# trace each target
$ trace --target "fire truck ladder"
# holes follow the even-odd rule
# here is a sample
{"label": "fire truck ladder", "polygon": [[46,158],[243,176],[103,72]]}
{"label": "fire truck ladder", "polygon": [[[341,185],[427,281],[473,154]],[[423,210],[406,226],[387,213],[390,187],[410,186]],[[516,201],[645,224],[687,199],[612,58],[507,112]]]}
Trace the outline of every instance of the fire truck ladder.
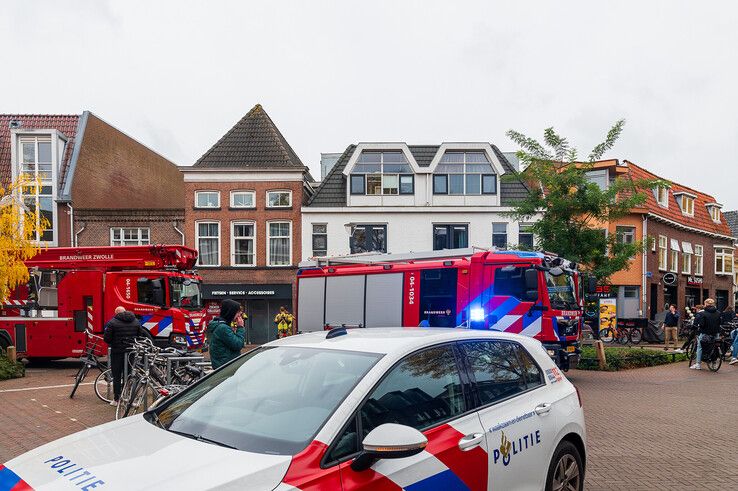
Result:
{"label": "fire truck ladder", "polygon": [[341,264],[364,264],[368,265],[414,261],[427,260],[451,259],[456,258],[469,257],[480,250],[487,251],[491,249],[482,249],[474,247],[469,248],[440,250],[420,252],[398,253],[380,253],[372,252],[326,257],[315,257],[310,260],[301,262],[299,268],[320,267],[324,267]]}

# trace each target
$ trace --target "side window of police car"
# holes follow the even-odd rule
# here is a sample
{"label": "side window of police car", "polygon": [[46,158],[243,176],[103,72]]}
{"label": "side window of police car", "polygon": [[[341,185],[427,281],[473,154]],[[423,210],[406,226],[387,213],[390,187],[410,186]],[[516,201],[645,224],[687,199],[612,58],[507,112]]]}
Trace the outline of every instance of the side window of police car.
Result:
{"label": "side window of police car", "polygon": [[371,430],[384,423],[396,423],[406,425],[423,431],[464,413],[466,408],[462,386],[452,346],[448,345],[423,350],[407,357],[391,370],[373,391],[338,439],[327,457],[325,462],[335,462],[358,452],[362,440]]}
{"label": "side window of police car", "polygon": [[476,382],[476,387],[480,405],[484,406],[510,397],[533,388],[543,385],[542,373],[529,354],[517,343],[498,341],[475,341],[461,343],[461,348]]}

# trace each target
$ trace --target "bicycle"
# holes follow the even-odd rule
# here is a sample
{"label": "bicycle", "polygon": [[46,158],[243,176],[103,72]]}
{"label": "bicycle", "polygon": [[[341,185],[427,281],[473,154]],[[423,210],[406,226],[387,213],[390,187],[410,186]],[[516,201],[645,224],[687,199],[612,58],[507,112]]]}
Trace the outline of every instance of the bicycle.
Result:
{"label": "bicycle", "polygon": [[105,402],[110,403],[113,399],[112,372],[108,367],[107,363],[102,361],[96,353],[101,351],[103,348],[107,349],[102,337],[93,333],[89,329],[85,331],[86,335],[85,354],[80,358],[83,363],[76,375],[74,384],[69,397],[73,398],[79,386],[87,376],[91,368],[97,368],[100,372],[96,378],[94,384],[94,390],[97,397]]}
{"label": "bicycle", "polygon": [[695,341],[695,349],[691,352],[689,365],[690,367],[699,362],[704,361],[707,365],[709,370],[713,372],[717,372],[721,366],[724,354],[722,346],[722,338],[718,335],[706,341],[702,341],[702,359],[698,361],[696,359],[697,350]]}
{"label": "bicycle", "polygon": [[[624,327],[616,326],[615,328],[609,327],[604,328],[599,331],[600,340],[606,343],[614,343],[616,342],[622,345],[625,345],[629,343],[633,343],[629,329]],[[638,331],[637,342],[640,343],[641,339],[641,332],[639,328]]]}

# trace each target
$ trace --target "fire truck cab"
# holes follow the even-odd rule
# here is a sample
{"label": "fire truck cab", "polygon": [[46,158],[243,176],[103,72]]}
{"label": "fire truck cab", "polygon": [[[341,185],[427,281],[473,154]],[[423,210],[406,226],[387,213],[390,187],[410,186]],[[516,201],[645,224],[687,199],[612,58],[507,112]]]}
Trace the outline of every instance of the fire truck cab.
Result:
{"label": "fire truck cab", "polygon": [[153,245],[145,246],[53,248],[43,250],[25,263],[31,276],[28,284],[16,288],[0,307],[0,346],[15,345],[19,357],[32,358],[59,358],[82,355],[85,345],[85,331],[89,330],[99,335],[103,332],[105,323],[112,317],[117,306],[122,306],[136,315],[155,343],[192,349],[201,347],[204,339],[205,326],[201,324],[205,314],[201,299],[200,288],[201,278],[191,270],[197,258],[197,250],[177,245]]}
{"label": "fire truck cab", "polygon": [[582,318],[580,276],[574,263],[553,255],[522,251],[458,249],[404,254],[380,254],[372,253],[326,258],[317,258],[301,263],[297,273],[297,326],[300,333],[341,326],[371,327],[416,326],[489,329],[530,336],[540,341],[557,365],[565,370],[576,365],[580,355],[579,342]]}

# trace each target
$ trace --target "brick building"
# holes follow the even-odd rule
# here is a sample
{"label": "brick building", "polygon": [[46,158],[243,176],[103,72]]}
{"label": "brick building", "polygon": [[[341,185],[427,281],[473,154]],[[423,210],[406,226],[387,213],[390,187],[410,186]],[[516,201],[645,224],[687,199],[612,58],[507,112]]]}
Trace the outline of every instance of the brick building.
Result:
{"label": "brick building", "polygon": [[198,269],[204,279],[203,296],[211,312],[217,312],[219,301],[225,298],[233,298],[243,304],[249,317],[247,324],[248,343],[264,343],[277,337],[273,319],[281,305],[292,311],[296,267],[301,259],[301,207],[312,194],[311,177],[307,168],[292,149],[261,105],[256,105],[191,167],[181,167],[185,184],[185,233],[187,245],[197,248],[200,253]]}
{"label": "brick building", "polygon": [[[712,196],[673,182],[669,186],[647,191],[645,203],[624,217],[601,226],[609,234],[616,234],[619,240],[630,243],[644,241],[646,245],[646,253],[636,255],[627,268],[614,274],[610,279],[611,284],[601,288],[600,297],[616,299],[618,318],[647,317],[653,319],[656,314],[663,311],[665,304],[674,303],[682,313],[685,307],[699,304],[707,297],[715,298],[720,309],[733,304],[734,240],[726,218],[721,212],[722,207]],[[656,180],[662,178],[629,161],[608,160],[595,163],[588,173],[589,180],[605,189],[617,176],[638,180]]]}
{"label": "brick building", "polygon": [[36,194],[23,196],[27,204],[38,207],[51,225],[38,239],[45,246],[75,246],[136,245],[154,243],[183,243],[184,198],[182,177],[173,163],[88,111],[78,115],[0,115],[0,182],[7,183],[23,172],[41,180],[42,185]]}

